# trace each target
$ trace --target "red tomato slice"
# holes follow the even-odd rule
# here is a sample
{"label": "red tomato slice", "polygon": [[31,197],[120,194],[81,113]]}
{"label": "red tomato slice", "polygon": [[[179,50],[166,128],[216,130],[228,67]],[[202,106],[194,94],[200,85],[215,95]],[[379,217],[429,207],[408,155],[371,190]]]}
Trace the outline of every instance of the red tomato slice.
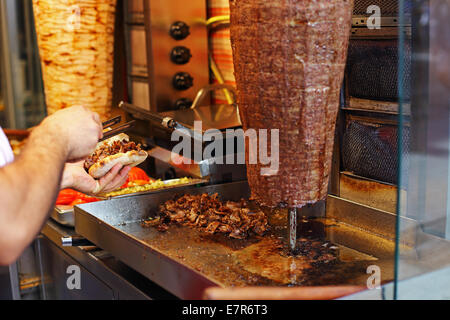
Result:
{"label": "red tomato slice", "polygon": [[86,195],[80,192],[70,189],[67,189],[60,191],[56,203],[56,205],[68,205],[72,206],[74,205],[86,203],[99,201],[99,199],[92,197]]}
{"label": "red tomato slice", "polygon": [[76,199],[78,192],[74,191],[76,190],[68,189],[64,189],[66,190],[61,190],[56,201],[56,204],[59,205],[67,205],[69,204]]}
{"label": "red tomato slice", "polygon": [[128,178],[127,183],[128,181],[143,180],[148,181],[150,180],[149,176],[145,173],[145,171],[139,168],[135,167],[133,167],[130,171],[128,175]]}
{"label": "red tomato slice", "polygon": [[87,203],[82,199],[78,199],[74,200],[71,204],[70,202],[70,206],[74,206],[80,204]]}

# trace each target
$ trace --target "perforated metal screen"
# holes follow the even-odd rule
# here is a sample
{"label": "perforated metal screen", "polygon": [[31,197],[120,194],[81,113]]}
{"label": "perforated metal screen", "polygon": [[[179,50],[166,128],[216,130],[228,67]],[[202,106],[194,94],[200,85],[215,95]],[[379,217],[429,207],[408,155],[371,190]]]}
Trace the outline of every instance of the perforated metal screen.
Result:
{"label": "perforated metal screen", "polygon": [[[385,125],[369,124],[356,121],[350,121],[344,134],[343,140],[342,157],[344,170],[352,172],[357,175],[393,184],[397,184],[398,164],[398,149],[397,140],[398,130],[397,126]],[[402,154],[403,157],[408,157],[408,149],[410,138],[410,132],[409,128],[404,128],[402,136],[402,143],[405,148]]]}
{"label": "perforated metal screen", "polygon": [[[399,10],[398,0],[355,0],[354,9],[354,15],[367,15],[367,11],[368,7],[372,5],[376,5],[380,7],[382,16],[398,16]],[[405,1],[405,13],[411,13],[412,1]]]}
{"label": "perforated metal screen", "polygon": [[[365,99],[369,99],[383,101],[398,101],[398,49],[396,40],[351,40],[349,47],[348,60],[347,65],[348,89],[350,96]],[[405,99],[409,101],[410,95],[411,67],[411,47],[408,43],[405,47],[405,58],[403,86],[405,94]]]}

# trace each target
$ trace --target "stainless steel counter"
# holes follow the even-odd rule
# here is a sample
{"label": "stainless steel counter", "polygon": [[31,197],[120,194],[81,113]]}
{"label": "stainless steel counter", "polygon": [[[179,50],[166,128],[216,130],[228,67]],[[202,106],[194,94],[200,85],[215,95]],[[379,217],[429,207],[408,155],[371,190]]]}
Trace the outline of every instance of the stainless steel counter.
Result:
{"label": "stainless steel counter", "polygon": [[[41,234],[36,241],[36,248],[39,264],[38,268],[41,276],[41,298],[53,300],[79,299],[99,300],[156,299],[176,299],[161,288],[115,258],[105,251],[95,247],[62,247],[61,237],[76,236],[75,231],[71,228],[64,227],[50,220],[43,227]],[[73,288],[72,284],[76,283],[75,277],[78,272],[80,276],[79,280],[80,288]]]}

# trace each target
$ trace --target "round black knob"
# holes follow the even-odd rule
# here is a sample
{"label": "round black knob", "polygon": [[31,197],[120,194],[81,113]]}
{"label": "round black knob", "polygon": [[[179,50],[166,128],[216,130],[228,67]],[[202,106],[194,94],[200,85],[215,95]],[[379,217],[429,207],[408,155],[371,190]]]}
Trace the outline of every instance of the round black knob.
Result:
{"label": "round black knob", "polygon": [[190,34],[190,28],[185,22],[179,21],[177,21],[173,23],[170,28],[170,35],[176,40],[182,40],[189,36]]}
{"label": "round black knob", "polygon": [[192,87],[193,85],[193,79],[191,75],[185,72],[180,72],[176,74],[175,74],[173,78],[173,84],[174,88],[181,91],[186,90]]}
{"label": "round black knob", "polygon": [[178,46],[174,48],[173,47],[171,54],[171,61],[176,64],[181,65],[188,63],[191,57],[192,57],[190,49],[187,48],[183,46]]}
{"label": "round black knob", "polygon": [[175,108],[176,110],[180,110],[189,109],[192,105],[193,101],[187,98],[181,98],[177,100],[176,100],[175,104]]}

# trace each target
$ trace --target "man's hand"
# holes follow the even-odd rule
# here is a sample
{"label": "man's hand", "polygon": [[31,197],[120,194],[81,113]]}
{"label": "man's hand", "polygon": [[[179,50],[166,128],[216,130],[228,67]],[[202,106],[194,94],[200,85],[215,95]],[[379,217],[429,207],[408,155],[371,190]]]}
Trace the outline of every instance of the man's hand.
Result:
{"label": "man's hand", "polygon": [[91,111],[87,108],[79,106],[60,110],[44,120],[41,125],[36,129],[52,135],[54,141],[60,142],[60,146],[66,151],[67,161],[83,159],[90,155],[94,150],[98,141],[103,135],[101,122],[98,114]]}
{"label": "man's hand", "polygon": [[[98,115],[82,107],[76,107],[57,112],[43,121],[38,127],[34,128],[20,156],[12,163],[0,169],[0,265],[8,265],[14,262],[20,254],[33,240],[48,217],[48,213],[54,205],[54,201],[60,186],[62,171],[66,162],[87,157],[93,152],[99,139],[102,135],[102,126]],[[108,177],[104,177],[99,183],[99,189],[109,190],[126,180],[126,169],[122,169],[118,175],[120,168],[115,168]],[[97,182],[88,176],[81,180],[87,179],[85,183],[81,183],[77,175],[72,175],[74,186],[85,187],[84,191],[91,191],[97,187]]]}
{"label": "man's hand", "polygon": [[99,180],[96,180],[86,172],[83,166],[83,161],[76,163],[67,163],[64,170],[61,186],[61,189],[71,188],[89,195],[93,195],[94,196],[102,193],[106,193],[114,191],[120,188],[126,181],[128,177],[128,173],[132,169],[128,166],[124,167],[119,164],[115,166],[103,177]]}

